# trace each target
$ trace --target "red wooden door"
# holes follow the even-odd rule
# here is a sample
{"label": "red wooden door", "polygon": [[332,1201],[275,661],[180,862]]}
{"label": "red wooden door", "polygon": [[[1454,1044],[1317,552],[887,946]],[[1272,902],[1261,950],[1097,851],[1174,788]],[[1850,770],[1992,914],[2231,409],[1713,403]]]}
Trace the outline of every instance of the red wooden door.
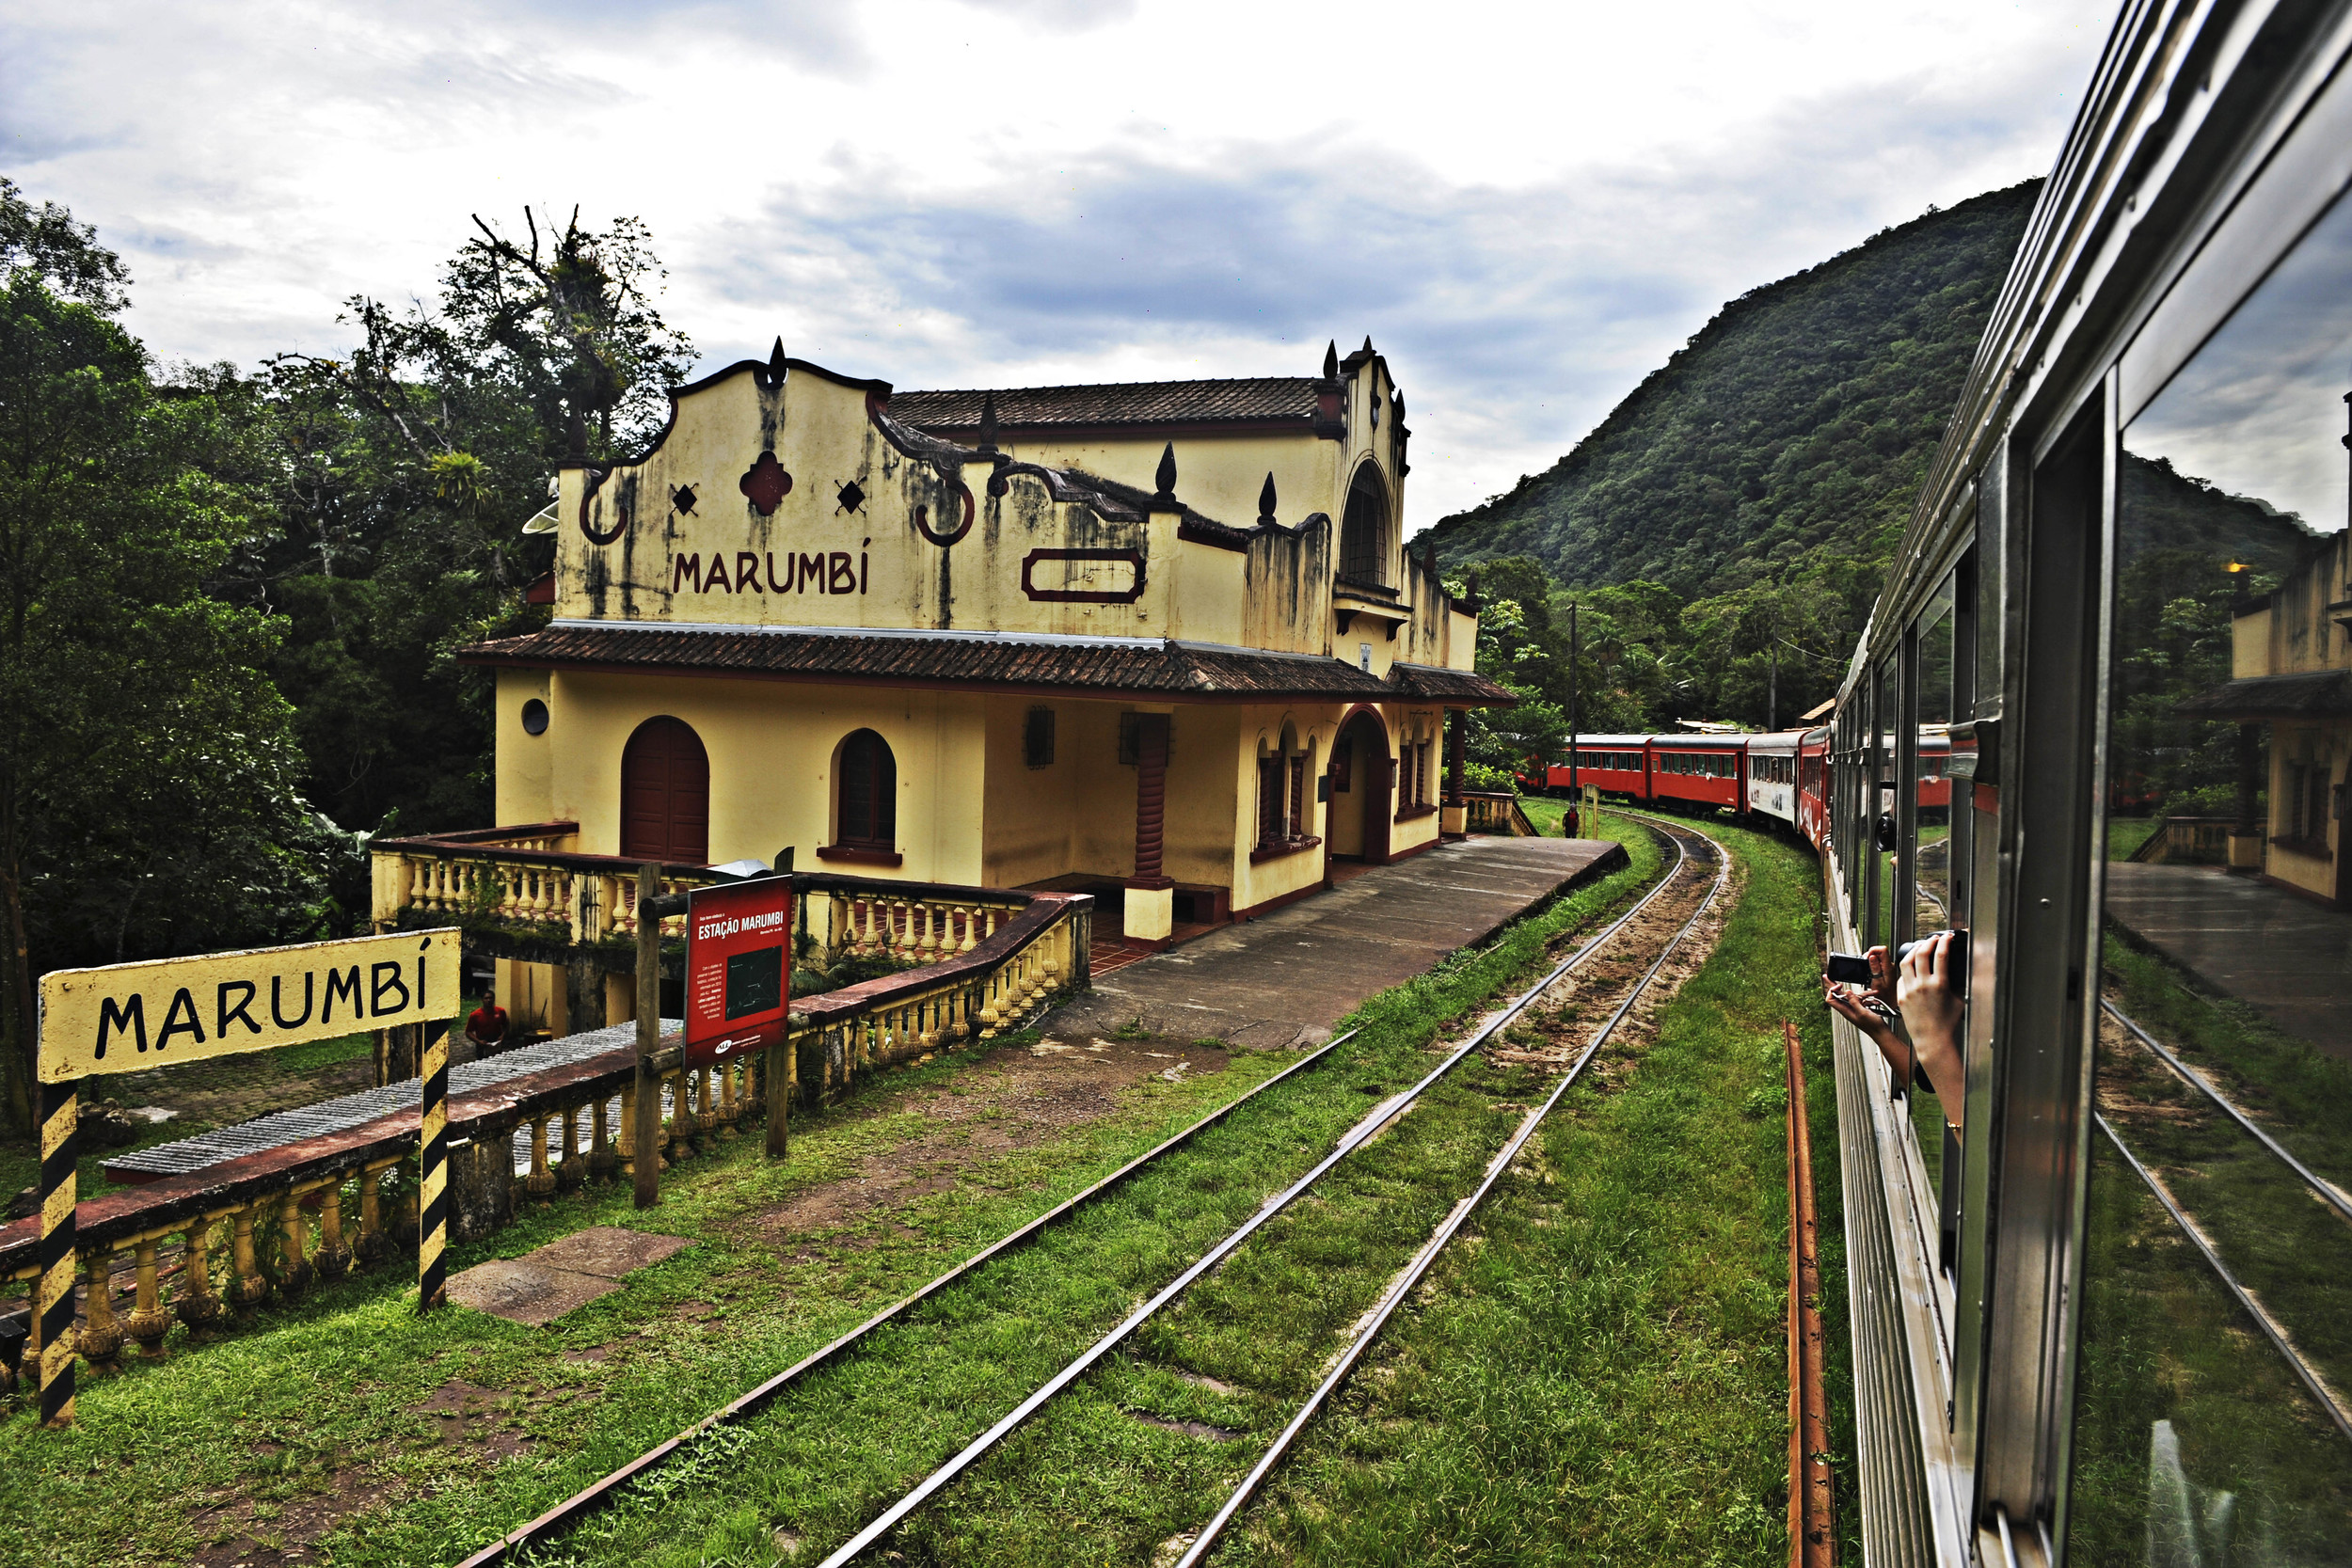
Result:
{"label": "red wooden door", "polygon": [[689,725],[666,716],[646,721],[632,736],[625,751],[622,766],[622,854],[630,859],[707,863],[709,767],[704,746]]}

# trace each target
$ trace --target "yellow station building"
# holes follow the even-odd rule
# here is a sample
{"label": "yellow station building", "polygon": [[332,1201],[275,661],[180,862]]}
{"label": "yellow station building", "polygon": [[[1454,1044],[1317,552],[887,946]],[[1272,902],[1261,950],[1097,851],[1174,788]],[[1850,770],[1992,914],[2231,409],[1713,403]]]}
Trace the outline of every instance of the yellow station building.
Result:
{"label": "yellow station building", "polygon": [[2240,723],[2240,812],[2230,841],[2230,864],[2342,909],[2352,910],[2352,855],[2346,852],[2344,824],[2352,815],[2352,530],[2317,544],[2277,591],[2243,601],[2233,615],[2233,681],[2183,705],[2187,714]]}
{"label": "yellow station building", "polygon": [[747,858],[922,882],[1096,891],[1098,938],[1159,942],[1327,887],[1336,861],[1391,862],[1462,829],[1459,806],[1440,807],[1446,724],[1469,706],[1508,704],[1507,692],[1472,673],[1477,613],[1403,547],[1407,436],[1402,394],[1370,341],[1316,376],[911,393],[783,356],[738,363],[674,393],[671,423],[635,461],[561,473],[548,628],[467,649],[466,659],[497,669],[496,805],[501,824],[571,822],[578,851],[714,865]]}

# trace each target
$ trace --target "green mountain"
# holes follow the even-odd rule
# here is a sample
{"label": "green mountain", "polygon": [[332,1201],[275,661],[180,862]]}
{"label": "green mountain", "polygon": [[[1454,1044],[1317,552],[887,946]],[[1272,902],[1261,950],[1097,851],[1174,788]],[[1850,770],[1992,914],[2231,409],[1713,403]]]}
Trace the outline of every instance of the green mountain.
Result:
{"label": "green mountain", "polygon": [[1451,565],[1509,556],[1534,556],[1560,581],[1583,586],[1650,580],[1693,599],[1886,558],[1898,538],[1954,404],[2041,185],[2033,180],[1879,232],[1861,246],[1735,299],[1553,467],[1477,507],[1434,525],[1439,558]]}

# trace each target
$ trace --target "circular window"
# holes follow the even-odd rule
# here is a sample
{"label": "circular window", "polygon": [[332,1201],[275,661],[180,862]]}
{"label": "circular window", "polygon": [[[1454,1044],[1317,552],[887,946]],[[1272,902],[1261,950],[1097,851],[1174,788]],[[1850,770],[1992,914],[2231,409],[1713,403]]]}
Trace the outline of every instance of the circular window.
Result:
{"label": "circular window", "polygon": [[523,727],[529,735],[537,736],[546,732],[549,722],[549,711],[546,703],[538,698],[532,698],[522,705],[520,717]]}

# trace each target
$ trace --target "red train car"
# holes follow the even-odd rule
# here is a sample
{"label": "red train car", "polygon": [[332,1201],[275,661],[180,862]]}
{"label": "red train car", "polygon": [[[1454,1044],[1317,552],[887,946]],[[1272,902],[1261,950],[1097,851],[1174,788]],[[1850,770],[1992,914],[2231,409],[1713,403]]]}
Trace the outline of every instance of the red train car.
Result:
{"label": "red train car", "polygon": [[1659,800],[1739,811],[1743,809],[1747,735],[1658,735],[1650,737],[1651,768],[1654,797]]}
{"label": "red train car", "polygon": [[1588,784],[1609,793],[1628,795],[1640,801],[1652,796],[1648,735],[1586,735],[1579,737],[1577,748],[1578,765],[1574,776],[1566,764],[1554,765],[1546,771],[1547,787],[1563,792]]}
{"label": "red train car", "polygon": [[1824,847],[1828,833],[1829,815],[1829,752],[1832,730],[1826,726],[1803,733],[1797,745],[1797,814],[1794,822],[1800,833],[1819,850]]}

